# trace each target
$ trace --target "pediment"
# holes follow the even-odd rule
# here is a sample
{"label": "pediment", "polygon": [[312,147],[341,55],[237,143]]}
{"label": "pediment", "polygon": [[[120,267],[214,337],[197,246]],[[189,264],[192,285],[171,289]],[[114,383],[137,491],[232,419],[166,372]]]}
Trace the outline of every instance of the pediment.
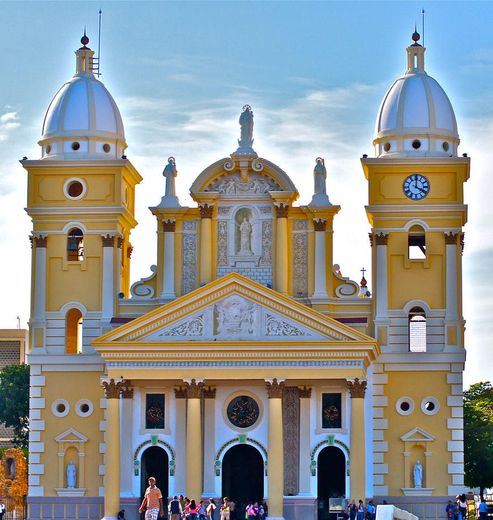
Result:
{"label": "pediment", "polygon": [[55,437],[55,442],[68,442],[75,443],[73,442],[83,443],[87,442],[88,438],[73,428],[72,427]]}
{"label": "pediment", "polygon": [[264,342],[327,341],[342,343],[375,344],[375,340],[362,333],[316,311],[298,302],[237,273],[231,273],[169,303],[106,334],[94,342],[95,346],[126,342],[153,344],[184,341],[214,342],[219,341],[260,341]]}
{"label": "pediment", "polygon": [[411,430],[400,437],[402,441],[407,442],[429,442],[434,441],[435,437],[418,427]]}

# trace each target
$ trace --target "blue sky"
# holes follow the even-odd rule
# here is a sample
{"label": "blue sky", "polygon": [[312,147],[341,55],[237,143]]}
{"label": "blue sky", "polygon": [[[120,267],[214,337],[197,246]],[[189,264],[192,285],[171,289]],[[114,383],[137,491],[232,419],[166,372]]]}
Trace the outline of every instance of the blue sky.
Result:
{"label": "blue sky", "polygon": [[145,178],[139,189],[137,215],[140,224],[132,239],[135,246],[132,280],[147,276],[155,257],[155,223],[147,207],[157,203],[165,188],[161,172],[168,156],[175,155],[179,174],[177,187],[182,204],[191,204],[187,192],[194,178],[209,164],[236,149],[238,115],[244,103],[252,104],[255,116],[255,148],[259,154],[279,164],[293,179],[300,192],[300,204],[310,201],[314,157],[325,156],[328,173],[328,190],[331,201],[343,207],[336,219],[335,258],[345,275],[359,280],[361,266],[370,267],[369,229],[364,211],[366,185],[359,161],[362,153],[373,154],[371,143],[377,109],[387,88],[405,69],[405,50],[415,23],[421,25],[421,8],[426,9],[426,70],[443,85],[455,109],[462,141],[460,151],[472,156],[472,173],[465,192],[469,210],[464,259],[464,314],[467,320],[468,357],[466,383],[490,378],[493,364],[492,334],[493,206],[493,185],[490,178],[493,159],[493,77],[493,2],[144,2],[39,2],[0,2],[0,19],[2,39],[0,97],[0,280],[5,293],[0,303],[0,327],[15,327],[18,314],[24,326],[29,316],[30,252],[27,238],[31,227],[23,208],[26,202],[26,177],[17,160],[24,156],[39,157],[37,143],[45,110],[58,87],[74,73],[74,55],[85,24],[94,49],[97,41],[97,10],[103,9],[102,78],[122,111],[129,147],[126,153]]}

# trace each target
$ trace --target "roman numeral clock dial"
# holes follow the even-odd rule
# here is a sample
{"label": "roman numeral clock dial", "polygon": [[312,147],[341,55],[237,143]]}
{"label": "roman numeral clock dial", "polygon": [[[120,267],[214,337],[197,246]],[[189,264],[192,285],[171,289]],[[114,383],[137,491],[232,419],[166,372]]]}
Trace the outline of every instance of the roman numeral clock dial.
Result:
{"label": "roman numeral clock dial", "polygon": [[428,180],[425,176],[418,174],[410,174],[405,180],[403,184],[403,189],[404,193],[409,199],[414,200],[420,200],[427,196],[430,190],[430,184]]}

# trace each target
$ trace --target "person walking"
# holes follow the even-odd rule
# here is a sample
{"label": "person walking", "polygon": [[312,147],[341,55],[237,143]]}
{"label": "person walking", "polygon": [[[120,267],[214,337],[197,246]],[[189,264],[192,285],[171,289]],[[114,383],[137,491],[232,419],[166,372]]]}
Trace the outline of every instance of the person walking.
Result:
{"label": "person walking", "polygon": [[465,494],[461,494],[463,495],[458,496],[458,504],[460,515],[462,520],[467,520],[467,503]]}
{"label": "person walking", "polygon": [[479,516],[479,520],[487,520],[488,506],[485,499],[483,498],[482,498],[478,508]]}
{"label": "person walking", "polygon": [[199,520],[206,520],[206,514],[207,516],[206,509],[207,509],[205,504],[203,500],[200,500],[198,508]]}
{"label": "person walking", "polygon": [[223,497],[223,502],[220,508],[220,520],[230,520],[230,512],[229,501],[228,497]]}
{"label": "person walking", "polygon": [[232,500],[229,501],[230,513],[230,520],[236,520],[236,503]]}
{"label": "person walking", "polygon": [[163,516],[164,513],[163,508],[162,495],[160,489],[156,487],[156,479],[153,477],[149,477],[148,481],[149,485],[145,492],[144,498],[141,505],[139,509],[139,513],[145,512],[145,520],[157,520],[159,516]]}
{"label": "person walking", "polygon": [[180,520],[181,516],[182,516],[183,512],[180,501],[179,502],[178,496],[175,495],[168,505],[168,511],[170,518],[170,520]]}
{"label": "person walking", "polygon": [[349,520],[354,520],[356,519],[357,511],[357,507],[355,503],[354,499],[350,501],[347,508],[347,512]]}
{"label": "person walking", "polygon": [[364,520],[365,516],[365,508],[363,504],[363,501],[360,499],[358,503],[357,510],[357,520]]}
{"label": "person walking", "polygon": [[5,516],[6,508],[5,504],[3,500],[3,499],[0,499],[0,520],[3,520],[4,514]]}
{"label": "person walking", "polygon": [[198,520],[199,508],[196,504],[195,500],[193,498],[188,506],[188,519],[191,520]]}
{"label": "person walking", "polygon": [[214,518],[214,512],[216,508],[216,505],[213,499],[214,498],[209,498],[209,502],[206,509],[207,518],[211,520],[215,519]]}

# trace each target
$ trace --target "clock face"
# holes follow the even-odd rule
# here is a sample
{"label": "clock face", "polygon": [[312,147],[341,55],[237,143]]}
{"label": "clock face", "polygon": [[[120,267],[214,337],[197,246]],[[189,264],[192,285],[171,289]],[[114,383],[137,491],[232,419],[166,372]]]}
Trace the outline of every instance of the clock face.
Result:
{"label": "clock face", "polygon": [[404,193],[409,199],[414,200],[420,200],[427,196],[430,190],[430,186],[429,182],[425,176],[418,174],[410,174],[405,180],[403,184],[403,189]]}

